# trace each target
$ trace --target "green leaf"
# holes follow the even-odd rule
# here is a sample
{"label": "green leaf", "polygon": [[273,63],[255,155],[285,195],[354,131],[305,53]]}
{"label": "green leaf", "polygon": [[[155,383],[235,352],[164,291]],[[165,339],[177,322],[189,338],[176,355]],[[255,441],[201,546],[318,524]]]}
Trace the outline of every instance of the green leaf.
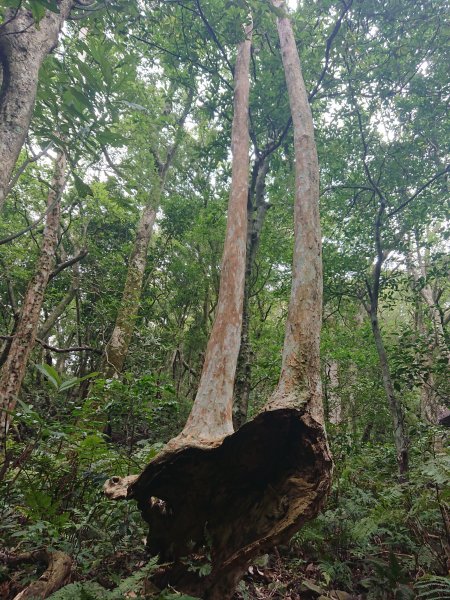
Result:
{"label": "green leaf", "polygon": [[59,386],[59,391],[65,391],[75,386],[79,383],[79,379],[78,377],[74,377],[66,380]]}
{"label": "green leaf", "polygon": [[49,380],[56,389],[60,389],[59,388],[62,382],[61,378],[57,371],[51,365],[45,364],[35,364],[36,368]]}
{"label": "green leaf", "polygon": [[78,378],[78,381],[81,382],[86,380],[90,378],[94,378],[99,376],[101,374],[98,372],[92,372],[82,377]]}
{"label": "green leaf", "polygon": [[30,0],[30,9],[37,28],[39,28],[39,24],[43,17],[44,17],[46,10],[46,8],[40,0]]}
{"label": "green leaf", "polygon": [[84,198],[89,195],[93,197],[93,192],[90,186],[83,181],[77,174],[73,173],[74,182],[76,190],[78,194],[81,198]]}

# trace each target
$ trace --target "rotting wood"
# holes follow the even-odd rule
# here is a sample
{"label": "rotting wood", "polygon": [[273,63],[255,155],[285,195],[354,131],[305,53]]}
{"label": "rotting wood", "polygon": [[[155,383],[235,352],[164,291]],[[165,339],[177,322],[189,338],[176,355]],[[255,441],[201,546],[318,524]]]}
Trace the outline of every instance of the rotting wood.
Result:
{"label": "rotting wood", "polygon": [[[214,394],[209,393],[207,403],[203,394],[197,394],[192,413],[181,435],[173,439],[136,479],[111,478],[104,488],[109,496],[136,500],[144,518],[150,525],[148,549],[167,562],[153,578],[159,587],[169,585],[207,600],[225,600],[231,597],[237,583],[254,557],[265,552],[275,544],[288,540],[302,524],[315,516],[323,506],[331,486],[332,462],[324,429],[319,354],[322,302],[322,273],[319,213],[318,165],[311,114],[290,21],[281,2],[273,2],[278,14],[277,22],[293,120],[296,163],[295,238],[293,280],[279,384],[262,413],[233,434],[230,401],[224,375],[230,348],[224,344],[215,346],[214,335],[208,346],[210,364],[205,364],[215,378],[210,380]],[[194,554],[208,564],[210,573],[202,577],[187,567]],[[237,82],[239,77],[239,58],[249,40],[240,45],[235,73]],[[156,498],[163,502],[164,512],[157,505]],[[228,277],[225,268],[221,277]],[[236,95],[241,91],[236,83]],[[223,322],[221,333],[227,330]]]}

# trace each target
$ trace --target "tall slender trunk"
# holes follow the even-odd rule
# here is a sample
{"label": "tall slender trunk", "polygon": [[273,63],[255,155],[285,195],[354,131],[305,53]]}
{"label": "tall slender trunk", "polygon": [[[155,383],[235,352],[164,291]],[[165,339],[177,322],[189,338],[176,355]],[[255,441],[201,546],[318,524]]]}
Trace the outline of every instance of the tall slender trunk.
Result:
{"label": "tall slender trunk", "polygon": [[[420,386],[420,408],[421,416],[425,421],[434,425],[438,424],[440,418],[445,411],[445,406],[443,406],[436,394],[435,389],[435,379],[432,371],[433,361],[433,350],[435,350],[432,344],[428,352],[422,358],[425,364],[427,371]],[[418,299],[416,309],[416,325],[418,333],[425,339],[429,336],[429,332],[424,322],[423,305]]]}
{"label": "tall slender trunk", "polygon": [[300,62],[290,19],[284,12],[286,7],[282,0],[272,0],[272,4],[278,12],[277,24],[293,123],[295,163],[294,248],[292,286],[284,341],[281,373],[278,385],[267,408],[303,406],[316,421],[324,423],[320,370],[320,335],[322,320],[322,300],[323,294],[321,233],[319,211],[319,168],[312,116],[307,94],[303,79]]}
{"label": "tall slender trunk", "polygon": [[393,423],[394,438],[397,454],[397,460],[400,478],[405,479],[409,466],[409,460],[408,441],[405,426],[403,410],[400,402],[395,392],[386,352],[379,324],[377,311],[375,307],[371,306],[369,314],[374,338],[382,375],[383,383]]}
{"label": "tall slender trunk", "polygon": [[250,339],[250,297],[252,285],[252,277],[261,234],[266,213],[269,206],[264,200],[265,180],[269,166],[269,160],[267,156],[263,159],[255,161],[252,183],[249,190],[248,213],[247,247],[246,262],[241,341],[236,374],[236,379],[234,389],[233,422],[235,430],[239,429],[247,420],[250,393],[251,389],[252,353]]}
{"label": "tall slender trunk", "polygon": [[241,338],[242,316],[246,262],[248,185],[249,171],[249,136],[248,123],[249,89],[249,68],[251,41],[251,32],[239,46],[235,69],[234,113],[232,127],[232,176],[231,189],[228,207],[228,216],[222,261],[219,296],[214,322],[208,343],[202,372],[194,404],[184,429],[177,443],[183,439],[183,443],[204,444],[214,443],[233,432],[232,417],[233,389]]}
{"label": "tall slender trunk", "polygon": [[[159,204],[160,188],[154,190],[151,203],[146,206],[141,214],[132,251],[130,256],[125,284],[113,331],[105,350],[102,371],[105,377],[111,377],[116,376],[122,372],[125,361],[131,341],[139,309],[144,275],[146,266],[148,249],[151,238],[156,217],[156,211]],[[156,187],[160,182],[155,182]]]}
{"label": "tall slender trunk", "polygon": [[377,256],[373,270],[371,283],[367,282],[368,291],[370,302],[366,307],[371,322],[371,326],[379,361],[385,391],[391,415],[393,426],[394,440],[396,449],[399,478],[402,482],[406,479],[409,465],[409,458],[408,439],[405,424],[402,404],[395,391],[380,327],[378,318],[381,272],[382,266],[386,256],[382,246],[381,230],[386,207],[384,198],[380,196],[380,203],[374,225],[375,243]]}
{"label": "tall slender trunk", "polygon": [[25,373],[30,353],[34,345],[43,300],[49,277],[54,264],[60,219],[60,200],[66,181],[66,155],[61,151],[55,161],[54,173],[47,201],[48,209],[41,250],[34,275],[27,288],[23,301],[19,319],[8,355],[0,374],[0,441],[4,443],[11,419],[11,414],[15,407]]}
{"label": "tall slender trunk", "polygon": [[151,197],[141,213],[132,250],[129,261],[126,280],[113,331],[105,349],[101,369],[105,377],[116,377],[122,372],[131,342],[139,310],[147,258],[148,248],[152,235],[157,212],[159,208],[161,197],[164,190],[167,176],[178,149],[182,137],[184,125],[192,105],[194,90],[190,88],[183,113],[177,122],[177,128],[174,141],[167,152],[165,161],[161,162],[156,152],[151,150],[156,163],[155,168],[156,172],[152,180],[152,186]]}
{"label": "tall slender trunk", "polygon": [[[416,298],[416,326],[418,333],[430,342],[428,351],[423,358],[427,369],[426,373],[420,387],[421,417],[430,424],[437,425],[447,410],[436,394],[435,385],[435,380],[432,369],[433,363],[433,354],[438,353],[450,363],[450,353],[446,341],[444,328],[434,291],[430,284],[421,282],[418,294]],[[417,261],[414,261],[412,256],[407,256],[407,270],[415,284],[419,284],[421,278],[426,282],[427,274],[426,255],[423,257],[420,251],[418,235],[416,235],[416,255]],[[432,337],[424,320],[426,311],[430,318],[433,331]],[[417,292],[416,285],[412,284],[413,291]]]}
{"label": "tall slender trunk", "polygon": [[73,5],[73,0],[60,0],[58,13],[47,10],[37,26],[29,10],[11,8],[6,11],[4,23],[0,27],[0,52],[1,74],[0,105],[0,195],[0,212],[3,206],[14,167],[27,135],[33,111],[38,83],[39,70],[45,57],[56,47],[62,26],[68,16]]}
{"label": "tall slender trunk", "polygon": [[[235,97],[232,136],[233,160],[232,181],[218,305],[198,392],[185,429],[165,447],[138,477],[112,478],[104,486],[110,498],[134,498],[150,526],[149,548],[164,560],[198,551],[211,557],[211,573],[205,577],[193,578],[192,574],[169,567],[163,576],[166,583],[176,578],[178,588],[207,600],[229,600],[237,582],[255,556],[268,550],[275,543],[286,541],[303,523],[318,513],[330,489],[332,465],[325,436],[320,382],[319,343],[321,312],[321,279],[320,230],[318,215],[318,172],[312,122],[289,18],[280,17],[278,24],[294,125],[297,184],[293,288],[287,326],[282,373],[279,386],[263,412],[233,435],[232,416],[233,383],[240,342],[245,271],[248,177],[248,114],[250,36],[239,45],[235,74]],[[175,565],[183,570],[183,565],[175,560]]]}
{"label": "tall slender trunk", "polygon": [[337,361],[332,359],[326,364],[327,390],[327,398],[328,418],[331,424],[339,425],[342,421],[342,401],[338,390],[339,388],[339,366]]}

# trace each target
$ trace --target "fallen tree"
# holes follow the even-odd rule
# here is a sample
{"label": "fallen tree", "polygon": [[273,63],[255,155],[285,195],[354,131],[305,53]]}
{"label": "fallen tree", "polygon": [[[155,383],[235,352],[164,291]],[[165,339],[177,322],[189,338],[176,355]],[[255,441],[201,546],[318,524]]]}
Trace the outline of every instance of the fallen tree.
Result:
{"label": "fallen tree", "polygon": [[307,521],[319,512],[330,490],[332,465],[324,429],[319,357],[319,349],[322,307],[322,269],[319,212],[319,174],[312,119],[291,24],[282,2],[274,2],[293,123],[296,177],[295,196],[295,241],[292,285],[279,383],[264,409],[257,417],[233,434],[232,414],[233,388],[242,322],[247,217],[246,210],[248,182],[248,114],[250,31],[239,47],[235,71],[235,93],[232,135],[232,182],[218,306],[196,399],[185,427],[138,476],[114,477],[105,483],[105,492],[111,499],[135,499],[149,525],[148,548],[152,554],[158,554],[163,563],[153,579],[160,588],[169,585],[209,600],[225,600],[231,597],[237,583],[253,559],[276,544],[287,540]]}

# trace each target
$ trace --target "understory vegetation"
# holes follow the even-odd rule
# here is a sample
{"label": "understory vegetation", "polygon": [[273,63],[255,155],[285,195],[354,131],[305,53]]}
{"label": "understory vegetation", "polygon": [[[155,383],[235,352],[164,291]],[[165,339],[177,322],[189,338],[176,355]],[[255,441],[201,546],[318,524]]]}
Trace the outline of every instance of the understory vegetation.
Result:
{"label": "understory vegetation", "polygon": [[[4,0],[0,6],[1,99],[0,103],[0,163],[13,151],[12,130],[26,132],[5,184],[0,178],[0,598],[13,600],[48,569],[48,556],[61,551],[73,561],[61,588],[51,593],[52,600],[193,599],[174,585],[156,586],[154,577],[171,561],[148,555],[145,542],[151,534],[134,501],[111,501],[103,491],[107,479],[138,474],[183,430],[195,400],[218,305],[232,168],[231,141],[236,53],[243,44],[243,25],[252,17],[250,72],[248,226],[240,347],[235,380],[233,417],[236,431],[262,411],[279,383],[291,291],[293,248],[302,235],[293,229],[296,157],[291,114],[275,21],[290,16],[313,116],[320,171],[320,210],[323,257],[323,320],[320,344],[320,367],[326,430],[334,464],[332,489],[322,511],[289,539],[253,561],[236,587],[234,599],[450,600],[450,457],[448,452],[450,287],[448,282],[449,114],[447,0],[321,0],[284,3],[255,1],[175,0],[72,2],[52,39],[48,23],[67,2],[44,0]],[[23,17],[50,44],[39,66],[29,123],[4,117],[15,67],[8,39],[24,34],[7,28]],[[179,559],[186,571],[201,580],[213,571],[213,543],[206,523],[203,548]]]}

